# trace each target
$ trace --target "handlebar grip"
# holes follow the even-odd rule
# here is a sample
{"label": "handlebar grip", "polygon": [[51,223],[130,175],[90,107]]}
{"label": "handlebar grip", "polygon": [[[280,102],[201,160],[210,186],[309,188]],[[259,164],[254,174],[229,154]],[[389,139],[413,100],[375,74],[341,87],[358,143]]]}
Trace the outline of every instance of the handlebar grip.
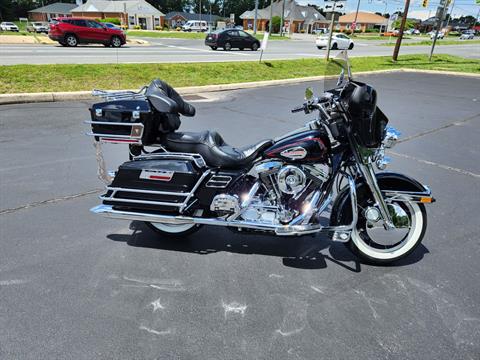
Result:
{"label": "handlebar grip", "polygon": [[304,109],[305,109],[303,105],[298,107],[297,107],[291,110],[292,114],[293,113],[304,111]]}

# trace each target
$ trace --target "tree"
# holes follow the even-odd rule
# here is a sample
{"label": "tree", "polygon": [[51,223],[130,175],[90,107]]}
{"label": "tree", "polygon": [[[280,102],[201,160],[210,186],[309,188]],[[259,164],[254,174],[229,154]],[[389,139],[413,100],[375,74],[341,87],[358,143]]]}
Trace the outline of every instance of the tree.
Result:
{"label": "tree", "polygon": [[[411,29],[415,27],[415,23],[411,20],[407,19],[405,23],[405,30]],[[401,19],[397,19],[393,24],[393,28],[398,29],[400,28],[401,24]]]}
{"label": "tree", "polygon": [[189,6],[191,1],[189,0],[147,0],[149,3],[161,11],[166,14],[172,11],[178,11],[182,12],[186,10]]}
{"label": "tree", "polygon": [[272,33],[278,33],[280,30],[281,23],[281,19],[280,16],[273,16],[272,19]]}

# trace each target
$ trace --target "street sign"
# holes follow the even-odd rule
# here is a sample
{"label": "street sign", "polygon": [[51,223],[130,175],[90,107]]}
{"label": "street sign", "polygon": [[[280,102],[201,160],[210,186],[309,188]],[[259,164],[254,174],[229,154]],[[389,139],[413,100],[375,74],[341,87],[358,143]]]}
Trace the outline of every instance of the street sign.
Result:
{"label": "street sign", "polygon": [[346,6],[346,1],[337,1],[333,2],[329,1],[325,1],[324,10],[326,12],[341,12],[345,10]]}
{"label": "street sign", "polygon": [[444,21],[446,17],[446,12],[443,11],[443,6],[439,6],[437,9],[436,14],[436,18],[441,21]]}

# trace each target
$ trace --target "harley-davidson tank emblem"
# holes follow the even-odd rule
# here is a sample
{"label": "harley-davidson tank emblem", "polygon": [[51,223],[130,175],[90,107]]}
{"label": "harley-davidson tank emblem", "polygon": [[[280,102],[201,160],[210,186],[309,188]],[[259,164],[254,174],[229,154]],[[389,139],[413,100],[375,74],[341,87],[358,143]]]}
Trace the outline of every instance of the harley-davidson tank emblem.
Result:
{"label": "harley-davidson tank emblem", "polygon": [[154,180],[161,181],[169,182],[172,178],[174,174],[174,172],[173,171],[153,170],[142,170],[141,174],[140,175],[140,179]]}
{"label": "harley-davidson tank emblem", "polygon": [[307,150],[302,147],[298,146],[299,147],[295,147],[287,149],[281,152],[281,156],[289,158],[293,160],[306,158],[307,154]]}

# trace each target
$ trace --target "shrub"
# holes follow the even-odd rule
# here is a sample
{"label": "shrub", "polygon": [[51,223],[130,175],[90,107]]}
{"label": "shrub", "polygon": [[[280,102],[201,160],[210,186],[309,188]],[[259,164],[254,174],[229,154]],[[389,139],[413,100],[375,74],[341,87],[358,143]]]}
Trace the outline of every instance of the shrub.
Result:
{"label": "shrub", "polygon": [[133,28],[136,30],[141,30],[141,26],[139,25],[135,25]]}
{"label": "shrub", "polygon": [[160,26],[155,26],[155,30],[160,31],[164,29]]}
{"label": "shrub", "polygon": [[164,32],[165,31],[169,31],[170,30],[168,25],[166,23],[163,27]]}
{"label": "shrub", "polygon": [[343,32],[347,35],[353,34],[352,33],[352,31],[350,30],[346,30]]}
{"label": "shrub", "polygon": [[111,23],[117,25],[121,25],[121,20],[118,18],[106,18],[104,19],[98,19],[98,21],[106,23]]}
{"label": "shrub", "polygon": [[305,33],[305,29],[301,29],[301,31],[300,31],[302,34]]}
{"label": "shrub", "polygon": [[272,19],[272,33],[278,33],[280,31],[281,19],[279,16],[273,16]]}

